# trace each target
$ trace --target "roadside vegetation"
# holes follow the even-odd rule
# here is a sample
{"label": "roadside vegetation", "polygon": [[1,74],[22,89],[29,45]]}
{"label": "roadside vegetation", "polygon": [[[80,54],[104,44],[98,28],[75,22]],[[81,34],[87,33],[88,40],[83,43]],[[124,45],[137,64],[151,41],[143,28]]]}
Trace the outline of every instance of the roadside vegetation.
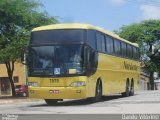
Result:
{"label": "roadside vegetation", "polygon": [[21,53],[21,48],[29,46],[28,45],[28,43],[30,35],[32,29],[39,26],[57,23],[58,21],[55,17],[51,16],[49,16],[47,12],[43,10],[43,4],[35,0],[0,0],[0,63],[4,63],[6,66],[9,79],[11,84],[12,90],[12,95],[15,96],[15,88],[13,80],[14,64],[20,59]]}

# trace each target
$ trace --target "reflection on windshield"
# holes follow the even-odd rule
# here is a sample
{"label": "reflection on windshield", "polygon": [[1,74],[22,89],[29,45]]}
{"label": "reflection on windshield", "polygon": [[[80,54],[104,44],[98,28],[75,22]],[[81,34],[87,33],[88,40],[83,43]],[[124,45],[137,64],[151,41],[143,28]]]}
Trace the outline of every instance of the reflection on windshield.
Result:
{"label": "reflection on windshield", "polygon": [[29,75],[56,75],[73,74],[81,74],[83,71],[83,58],[82,47],[79,45],[63,45],[59,46],[57,45],[55,46],[46,46],[32,47],[30,48],[29,59],[30,57],[29,64]]}

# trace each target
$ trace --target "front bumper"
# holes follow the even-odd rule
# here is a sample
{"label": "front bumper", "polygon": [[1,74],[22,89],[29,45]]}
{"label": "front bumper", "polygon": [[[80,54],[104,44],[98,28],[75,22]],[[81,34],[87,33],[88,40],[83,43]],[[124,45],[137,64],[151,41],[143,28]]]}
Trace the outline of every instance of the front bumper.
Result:
{"label": "front bumper", "polygon": [[[32,98],[47,99],[74,99],[85,98],[87,97],[86,90],[86,86],[81,86],[83,87],[29,87],[29,97]],[[52,92],[52,91],[56,91],[57,92]]]}

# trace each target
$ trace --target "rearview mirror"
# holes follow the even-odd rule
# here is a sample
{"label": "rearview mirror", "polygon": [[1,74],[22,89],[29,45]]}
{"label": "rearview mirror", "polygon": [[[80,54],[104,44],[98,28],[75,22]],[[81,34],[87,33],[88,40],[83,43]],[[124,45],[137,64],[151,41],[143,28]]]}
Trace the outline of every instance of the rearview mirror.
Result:
{"label": "rearview mirror", "polygon": [[21,63],[25,65],[26,59],[25,57],[27,52],[27,48],[21,48]]}

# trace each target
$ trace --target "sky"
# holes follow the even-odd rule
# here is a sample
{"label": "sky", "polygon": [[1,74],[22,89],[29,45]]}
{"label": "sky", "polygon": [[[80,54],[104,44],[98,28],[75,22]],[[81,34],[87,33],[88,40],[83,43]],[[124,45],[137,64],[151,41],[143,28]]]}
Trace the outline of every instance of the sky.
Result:
{"label": "sky", "polygon": [[159,0],[38,0],[44,4],[44,8],[43,9],[47,11],[51,16],[56,16],[61,23],[86,23],[102,27],[103,28],[112,31],[117,30],[124,25],[128,25],[132,23],[136,23],[142,21],[142,20],[155,19],[160,19],[160,2],[157,1]]}

